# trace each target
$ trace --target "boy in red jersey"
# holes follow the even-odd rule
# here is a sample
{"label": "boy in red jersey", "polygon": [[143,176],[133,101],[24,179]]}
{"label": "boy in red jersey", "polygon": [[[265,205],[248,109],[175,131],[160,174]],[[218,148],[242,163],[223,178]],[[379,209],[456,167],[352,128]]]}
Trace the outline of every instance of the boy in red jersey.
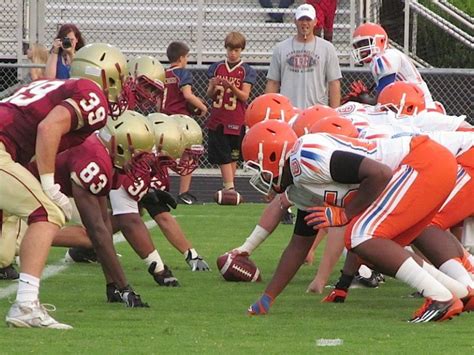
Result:
{"label": "boy in red jersey", "polygon": [[207,125],[209,136],[208,157],[210,162],[219,165],[223,180],[223,189],[234,189],[234,178],[237,162],[240,158],[241,141],[245,132],[244,118],[251,89],[256,80],[256,71],[249,65],[241,60],[241,52],[245,49],[246,39],[240,32],[230,32],[225,39],[225,46],[227,53],[226,59],[212,64],[208,70],[209,83],[207,93],[213,100],[210,116]]}
{"label": "boy in red jersey", "polygon": [[[190,115],[197,114],[200,118],[207,114],[207,106],[192,91],[193,79],[191,71],[186,68],[189,52],[189,48],[184,42],[172,42],[167,49],[167,56],[170,62],[170,66],[165,73],[165,90],[161,108],[161,112],[169,115],[178,114]],[[180,184],[178,198],[178,203],[191,204],[196,203],[196,198],[189,192],[191,183],[191,175],[180,177]],[[192,112],[189,111],[193,107]]]}

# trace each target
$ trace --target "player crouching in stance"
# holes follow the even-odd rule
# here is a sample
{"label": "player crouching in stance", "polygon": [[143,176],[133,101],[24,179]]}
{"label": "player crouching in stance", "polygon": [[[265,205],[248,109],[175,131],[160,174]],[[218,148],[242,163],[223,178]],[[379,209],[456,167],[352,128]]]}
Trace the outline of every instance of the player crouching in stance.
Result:
{"label": "player crouching in stance", "polygon": [[[243,142],[243,154],[248,166],[257,170],[252,182],[261,192],[268,193],[273,189],[280,193],[290,186],[305,191],[307,198],[318,197],[324,201],[327,190],[340,192],[335,204],[309,207],[304,199],[292,201],[298,207],[297,218],[292,239],[283,253],[276,271],[263,296],[247,309],[250,315],[266,314],[274,300],[283,290],[303,263],[315,237],[315,229],[347,225],[345,239],[347,248],[385,274],[395,277],[422,292],[426,302],[414,315],[410,322],[442,321],[459,314],[463,309],[463,303],[421,266],[402,246],[411,243],[430,221],[453,188],[456,180],[456,161],[449,151],[425,136],[413,137],[403,137],[396,139],[367,141],[323,134],[310,134],[297,138],[286,123],[277,121],[265,121],[256,125],[249,130]],[[357,192],[348,203],[344,198],[356,188]],[[434,154],[440,158],[435,161],[428,158]]]}

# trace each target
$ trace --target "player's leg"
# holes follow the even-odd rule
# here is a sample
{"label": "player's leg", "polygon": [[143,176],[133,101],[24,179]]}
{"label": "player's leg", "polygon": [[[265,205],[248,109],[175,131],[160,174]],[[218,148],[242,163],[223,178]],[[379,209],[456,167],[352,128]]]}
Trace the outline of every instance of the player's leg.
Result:
{"label": "player's leg", "polygon": [[20,232],[21,219],[16,216],[7,216],[5,212],[3,215],[3,221],[0,221],[0,280],[14,280],[19,278],[19,274],[12,265],[15,257],[17,242]]}
{"label": "player's leg", "polygon": [[0,209],[18,217],[28,219],[29,224],[20,247],[20,276],[16,300],[7,314],[6,321],[9,326],[20,327],[42,327],[58,329],[71,329],[69,325],[60,323],[53,319],[40,304],[38,299],[41,275],[45,265],[51,244],[55,234],[65,222],[64,214],[54,203],[49,200],[42,190],[39,182],[22,166],[12,161],[10,155],[0,145]]}

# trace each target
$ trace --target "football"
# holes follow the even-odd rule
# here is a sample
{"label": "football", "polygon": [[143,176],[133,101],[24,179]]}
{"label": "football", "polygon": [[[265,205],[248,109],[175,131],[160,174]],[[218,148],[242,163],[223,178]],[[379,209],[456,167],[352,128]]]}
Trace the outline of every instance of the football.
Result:
{"label": "football", "polygon": [[251,261],[247,255],[236,254],[226,253],[218,257],[217,262],[217,266],[221,274],[226,281],[243,282],[261,282],[261,276],[260,271],[253,261]]}
{"label": "football", "polygon": [[220,190],[216,192],[214,196],[214,200],[217,204],[222,205],[238,205],[243,202],[242,195],[241,197],[240,193],[235,190]]}

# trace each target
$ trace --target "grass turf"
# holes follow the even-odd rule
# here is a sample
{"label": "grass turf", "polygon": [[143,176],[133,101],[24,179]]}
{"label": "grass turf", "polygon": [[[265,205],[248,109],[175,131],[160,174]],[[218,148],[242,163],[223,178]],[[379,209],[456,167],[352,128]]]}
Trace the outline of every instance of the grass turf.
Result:
{"label": "grass turf", "polygon": [[[262,317],[247,317],[246,308],[259,297],[277,264],[281,253],[292,233],[292,227],[281,225],[277,230],[252,257],[262,271],[264,281],[260,283],[232,283],[223,281],[216,268],[215,261],[220,254],[241,244],[256,223],[264,206],[260,204],[246,204],[236,207],[209,205],[202,206],[180,206],[174,213],[191,241],[210,264],[212,271],[207,273],[191,273],[181,255],[168,244],[157,228],[152,229],[153,238],[163,258],[183,285],[179,288],[165,288],[157,286],[147,272],[144,263],[139,260],[127,243],[118,244],[117,248],[130,283],[150,305],[150,309],[128,309],[118,304],[105,304],[105,286],[100,267],[95,264],[76,264],[42,283],[41,298],[43,302],[55,304],[58,310],[51,314],[59,320],[73,325],[75,329],[71,331],[28,329],[1,329],[0,334],[0,353],[45,353],[56,354],[79,353],[97,354],[114,353],[184,353],[189,352],[206,354],[235,353],[309,354],[318,352],[364,354],[413,353],[474,353],[474,343],[472,333],[474,314],[465,314],[449,322],[414,325],[405,322],[423,301],[407,297],[413,291],[391,278],[378,289],[352,289],[345,304],[321,304],[322,295],[306,294],[305,291],[315,272],[315,266],[303,266],[292,282],[274,304],[269,315]],[[317,339],[342,339],[342,345],[334,347],[317,347]],[[50,257],[52,263],[63,257],[64,249],[53,248]],[[4,316],[10,305],[4,298],[0,303],[0,313]],[[0,289],[12,283],[1,281]],[[317,255],[317,261],[322,249],[320,245]],[[339,275],[335,271],[332,280]]]}

